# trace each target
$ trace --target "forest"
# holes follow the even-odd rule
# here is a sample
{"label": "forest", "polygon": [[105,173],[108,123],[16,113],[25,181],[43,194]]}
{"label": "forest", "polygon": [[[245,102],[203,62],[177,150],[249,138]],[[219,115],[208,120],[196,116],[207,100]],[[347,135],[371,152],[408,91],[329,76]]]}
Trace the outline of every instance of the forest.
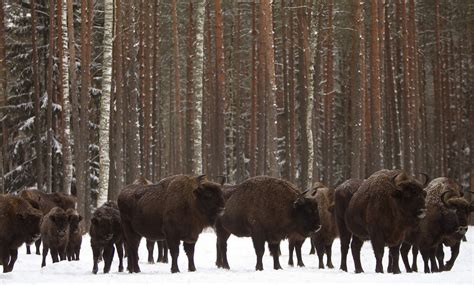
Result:
{"label": "forest", "polygon": [[116,200],[120,189],[142,176],[154,182],[177,173],[204,174],[215,182],[225,176],[228,183],[237,183],[258,175],[281,177],[305,189],[318,180],[333,188],[349,178],[365,178],[377,170],[398,168],[414,174],[427,173],[431,178],[447,176],[474,192],[474,1],[466,0],[197,0],[182,1],[112,0],[0,0],[0,193],[12,193],[31,186],[50,192],[73,193],[77,198],[79,214],[90,220],[91,211],[107,200]]}

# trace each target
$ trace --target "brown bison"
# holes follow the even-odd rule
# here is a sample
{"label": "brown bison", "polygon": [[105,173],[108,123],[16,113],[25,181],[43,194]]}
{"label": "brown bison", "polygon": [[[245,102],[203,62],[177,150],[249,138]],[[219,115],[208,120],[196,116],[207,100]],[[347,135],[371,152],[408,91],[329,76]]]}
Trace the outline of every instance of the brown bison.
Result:
{"label": "brown bison", "polygon": [[66,251],[68,261],[75,260],[79,260],[80,253],[82,241],[82,233],[80,227],[80,223],[83,219],[81,215],[77,211],[73,209],[68,209],[66,212],[69,218],[70,222],[69,234],[69,238]]}
{"label": "brown bison", "polygon": [[42,216],[40,211],[32,207],[32,205],[22,198],[20,197],[8,195],[0,195],[0,253],[1,263],[3,266],[3,272],[11,272],[17,259],[18,253],[18,248],[24,243],[30,244],[40,237],[40,224]]}
{"label": "brown bison", "polygon": [[336,224],[340,239],[341,257],[340,269],[347,272],[347,256],[349,248],[349,244],[351,244],[352,253],[356,270],[356,272],[362,272],[362,268],[359,256],[355,252],[361,248],[363,241],[356,236],[353,236],[347,227],[345,220],[345,214],[352,196],[359,188],[363,181],[360,179],[350,179],[339,185],[335,190],[334,201],[335,205],[334,210]]}
{"label": "brown bison", "polygon": [[[402,256],[407,272],[417,271],[416,258],[418,249],[421,253],[424,261],[424,273],[443,271],[451,268],[459,252],[459,245],[468,228],[468,217],[473,206],[468,203],[465,199],[461,197],[460,187],[453,181],[443,176],[432,181],[426,188],[427,194],[426,202],[427,208],[427,213],[426,218],[421,221],[419,226],[408,234],[401,249]],[[444,241],[453,247],[452,258],[445,267],[444,263],[444,254],[442,247]],[[412,244],[413,246],[413,264],[410,268],[407,255]],[[438,258],[439,266],[436,262],[436,257]]]}
{"label": "brown bison", "polygon": [[[423,184],[407,175],[403,170],[381,170],[376,172],[363,182],[357,191],[355,192],[350,201],[345,216],[345,221],[348,228],[354,235],[363,240],[370,239],[374,252],[376,260],[376,272],[383,273],[382,260],[385,245],[389,246],[389,270],[395,274],[400,273],[398,262],[400,246],[407,232],[417,227],[421,219],[426,215],[425,200],[426,193],[423,189]],[[355,259],[360,260],[360,246],[353,251],[356,255]],[[356,272],[363,272],[362,268],[356,268]]]}
{"label": "brown bison", "polygon": [[184,248],[188,258],[188,271],[195,271],[194,258],[194,248],[199,235],[204,228],[214,225],[216,218],[223,211],[224,201],[220,185],[206,180],[205,175],[197,176],[178,175],[173,177],[166,178],[153,185],[129,185],[122,190],[118,198],[118,203],[122,221],[122,226],[127,247],[128,259],[128,271],[133,272],[141,272],[138,263],[138,246],[142,236],[150,240],[162,240],[166,239],[172,259],[171,273],[179,272],[177,261],[180,241],[184,241]]}
{"label": "brown bison", "polygon": [[220,260],[216,263],[218,267],[229,269],[227,257],[227,241],[231,233],[239,237],[252,237],[257,259],[256,270],[263,270],[262,258],[265,250],[264,243],[268,242],[274,263],[274,269],[281,269],[278,251],[280,241],[295,233],[305,237],[320,229],[320,225],[317,202],[307,196],[307,192],[302,193],[292,184],[283,180],[264,176],[249,179],[234,187],[232,194],[226,203],[225,213],[217,220],[216,227],[218,256]]}
{"label": "brown bison", "polygon": [[[333,210],[334,206],[334,190],[329,189],[322,182],[316,182],[313,186],[311,194],[309,197],[315,199],[318,204],[318,209],[321,225],[321,230],[311,235],[311,245],[317,250],[319,261],[319,268],[324,268],[323,257],[325,252],[327,256],[327,265],[329,268],[333,268],[331,257],[332,255],[332,243],[337,236],[337,232]],[[296,251],[297,261],[298,266],[304,266],[301,255],[301,248],[306,238],[298,234],[294,234],[289,237],[289,265],[293,267],[293,251]]]}
{"label": "brown bison", "polygon": [[[64,210],[76,208],[76,199],[72,196],[61,193],[50,193],[52,194],[45,193],[34,188],[31,188],[23,190],[18,194],[25,199],[34,207],[38,207],[45,216],[53,207],[59,207]],[[41,239],[38,239],[35,244],[36,246],[36,255],[41,255],[40,251]],[[27,244],[27,254],[31,254],[30,246]]]}
{"label": "brown bison", "polygon": [[54,264],[55,263],[66,259],[66,249],[68,244],[69,238],[69,228],[71,217],[67,215],[66,211],[58,207],[54,207],[48,214],[44,216],[41,225],[41,235],[43,240],[42,267],[46,266],[46,258],[49,250],[51,250],[51,256]]}
{"label": "brown bison", "polygon": [[104,261],[104,266],[103,273],[109,273],[113,259],[114,253],[114,244],[119,258],[119,266],[118,271],[123,272],[123,257],[124,253],[123,248],[123,238],[121,226],[120,213],[117,204],[114,202],[106,202],[94,212],[91,221],[90,233],[91,241],[91,245],[93,253],[93,267],[92,272],[97,275],[99,258],[103,255]]}

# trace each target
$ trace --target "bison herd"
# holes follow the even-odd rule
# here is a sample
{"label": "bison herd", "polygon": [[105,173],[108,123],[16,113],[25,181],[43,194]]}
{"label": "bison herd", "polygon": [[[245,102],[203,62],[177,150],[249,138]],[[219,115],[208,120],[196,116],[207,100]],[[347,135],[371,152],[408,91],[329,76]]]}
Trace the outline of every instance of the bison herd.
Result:
{"label": "bison herd", "polygon": [[[332,245],[335,238],[340,237],[341,252],[340,269],[347,272],[347,257],[350,246],[356,273],[363,272],[360,255],[364,241],[370,240],[376,260],[376,272],[384,272],[382,261],[384,250],[388,247],[388,258],[387,272],[400,273],[399,261],[400,253],[406,272],[418,271],[416,257],[421,252],[425,273],[451,270],[458,255],[461,242],[467,232],[469,214],[474,211],[474,205],[463,198],[463,191],[459,185],[450,179],[443,177],[431,181],[422,173],[423,182],[401,170],[379,170],[365,180],[351,179],[332,189],[317,181],[311,189],[301,190],[288,181],[266,176],[254,177],[236,185],[208,181],[207,176],[176,175],[165,178],[155,184],[141,178],[121,190],[117,201],[110,201],[96,209],[92,216],[89,231],[93,256],[93,273],[97,274],[99,261],[104,260],[104,274],[110,271],[115,250],[119,258],[118,272],[124,271],[123,256],[127,257],[127,270],[131,273],[140,273],[138,250],[141,239],[146,238],[149,252],[148,263],[154,263],[153,248],[158,242],[159,252],[158,262],[168,262],[168,248],[171,256],[171,273],[179,272],[178,263],[179,249],[181,242],[188,260],[188,271],[195,271],[194,250],[200,234],[205,228],[212,227],[217,235],[216,252],[216,267],[230,269],[227,251],[227,242],[230,236],[251,237],[256,255],[255,270],[263,270],[262,258],[267,244],[273,259],[273,269],[280,269],[280,241],[289,239],[289,265],[293,266],[293,252],[296,252],[297,266],[304,266],[301,251],[302,244],[308,237],[319,260],[319,268],[333,268]],[[49,251],[53,262],[64,260],[79,260],[84,224],[77,211],[74,197],[58,193],[48,194],[32,189],[25,189],[16,194],[0,195],[0,259],[4,272],[12,271],[18,255],[18,248],[25,242],[29,254],[31,244],[36,243],[36,253],[41,254],[39,247],[43,244],[41,266],[45,266]],[[451,249],[450,261],[444,262],[444,245]],[[413,256],[411,264],[408,255],[411,248]]]}

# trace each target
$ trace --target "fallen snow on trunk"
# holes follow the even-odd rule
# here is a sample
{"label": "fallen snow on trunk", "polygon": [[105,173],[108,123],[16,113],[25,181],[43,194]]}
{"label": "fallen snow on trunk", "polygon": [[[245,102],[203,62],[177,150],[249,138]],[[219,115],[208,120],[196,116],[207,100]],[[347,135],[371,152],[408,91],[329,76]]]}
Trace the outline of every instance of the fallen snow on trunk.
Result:
{"label": "fallen snow on trunk", "polygon": [[[281,245],[282,254],[280,261],[284,270],[273,270],[273,261],[266,246],[264,258],[264,271],[260,272],[254,271],[256,259],[252,243],[250,238],[239,238],[232,236],[228,241],[228,258],[231,270],[218,269],[215,265],[216,253],[216,236],[212,231],[201,234],[196,246],[195,257],[197,272],[187,272],[187,257],[180,246],[179,266],[181,273],[170,274],[170,264],[148,264],[146,247],[143,238],[139,249],[141,274],[117,273],[118,263],[116,254],[110,274],[102,274],[103,262],[99,264],[99,274],[95,275],[91,273],[92,267],[92,254],[89,235],[84,236],[80,260],[71,262],[65,261],[53,264],[48,255],[46,267],[40,268],[41,257],[37,255],[26,255],[26,250],[23,245],[19,250],[19,256],[13,272],[0,275],[0,284],[7,284],[121,284],[144,283],[154,284],[181,283],[215,283],[219,282],[238,283],[256,283],[289,284],[299,283],[314,284],[342,283],[361,284],[384,284],[388,283],[411,284],[474,284],[473,256],[474,248],[474,227],[470,227],[467,236],[468,242],[462,242],[460,253],[452,271],[432,274],[416,273],[405,273],[403,264],[400,258],[400,267],[403,273],[398,275],[375,273],[375,260],[370,243],[366,242],[362,248],[361,259],[365,273],[359,274],[353,273],[354,268],[351,254],[348,255],[348,265],[349,273],[339,270],[340,258],[340,244],[337,238],[333,245],[333,261],[335,269],[318,269],[317,255],[308,255],[310,246],[307,239],[303,247],[303,261],[307,267],[301,268],[288,266],[288,244],[286,240]],[[423,271],[423,262],[419,254],[418,261],[418,268]],[[384,255],[384,266],[386,271],[388,255],[387,248]],[[450,258],[450,250],[445,247],[445,260]],[[158,256],[155,248],[155,261]],[[124,262],[126,268],[126,258]]]}

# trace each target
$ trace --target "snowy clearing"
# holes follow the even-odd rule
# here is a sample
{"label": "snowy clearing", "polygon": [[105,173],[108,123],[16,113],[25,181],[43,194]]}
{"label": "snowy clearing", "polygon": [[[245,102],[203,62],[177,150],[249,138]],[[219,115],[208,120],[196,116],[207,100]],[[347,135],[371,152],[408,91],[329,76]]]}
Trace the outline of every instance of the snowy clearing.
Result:
{"label": "snowy clearing", "polygon": [[[391,284],[395,283],[404,284],[474,284],[473,256],[474,250],[474,227],[470,227],[467,236],[468,242],[462,242],[460,253],[452,271],[432,274],[416,273],[404,273],[397,275],[375,273],[375,261],[370,244],[366,242],[362,249],[361,257],[365,273],[361,274],[356,274],[352,272],[354,268],[350,252],[348,258],[349,274],[338,269],[326,269],[322,270],[317,268],[317,256],[309,254],[309,243],[307,239],[303,247],[303,261],[307,267],[301,268],[288,266],[288,245],[286,241],[282,243],[282,254],[280,261],[284,270],[273,271],[273,262],[267,248],[264,258],[264,272],[258,272],[254,270],[256,259],[252,243],[250,238],[238,238],[232,235],[228,242],[228,258],[232,270],[217,269],[215,265],[215,246],[216,238],[214,232],[206,232],[201,235],[196,247],[195,260],[197,272],[187,272],[187,258],[181,246],[179,260],[180,274],[170,274],[170,264],[147,264],[147,252],[144,240],[140,244],[140,264],[142,273],[137,274],[117,273],[118,261],[116,255],[110,274],[102,274],[103,263],[99,263],[99,274],[95,275],[91,274],[92,264],[92,253],[88,234],[84,237],[80,261],[70,262],[64,261],[52,265],[49,255],[47,261],[47,266],[41,269],[41,257],[36,255],[26,255],[26,249],[23,245],[19,250],[19,257],[13,272],[0,275],[0,284],[115,284],[128,284],[135,283],[146,284],[189,283],[215,283],[219,282],[240,283],[261,283],[284,284],[304,283],[309,284],[347,283],[354,284]],[[333,246],[333,264],[339,269],[340,256],[339,240],[337,239]],[[420,255],[418,261],[418,267],[423,269],[423,263]],[[386,270],[388,250],[384,256],[384,266]],[[447,260],[450,255],[448,248],[445,252]],[[404,271],[403,264],[400,259],[400,268]],[[157,255],[155,246],[155,259]]]}

